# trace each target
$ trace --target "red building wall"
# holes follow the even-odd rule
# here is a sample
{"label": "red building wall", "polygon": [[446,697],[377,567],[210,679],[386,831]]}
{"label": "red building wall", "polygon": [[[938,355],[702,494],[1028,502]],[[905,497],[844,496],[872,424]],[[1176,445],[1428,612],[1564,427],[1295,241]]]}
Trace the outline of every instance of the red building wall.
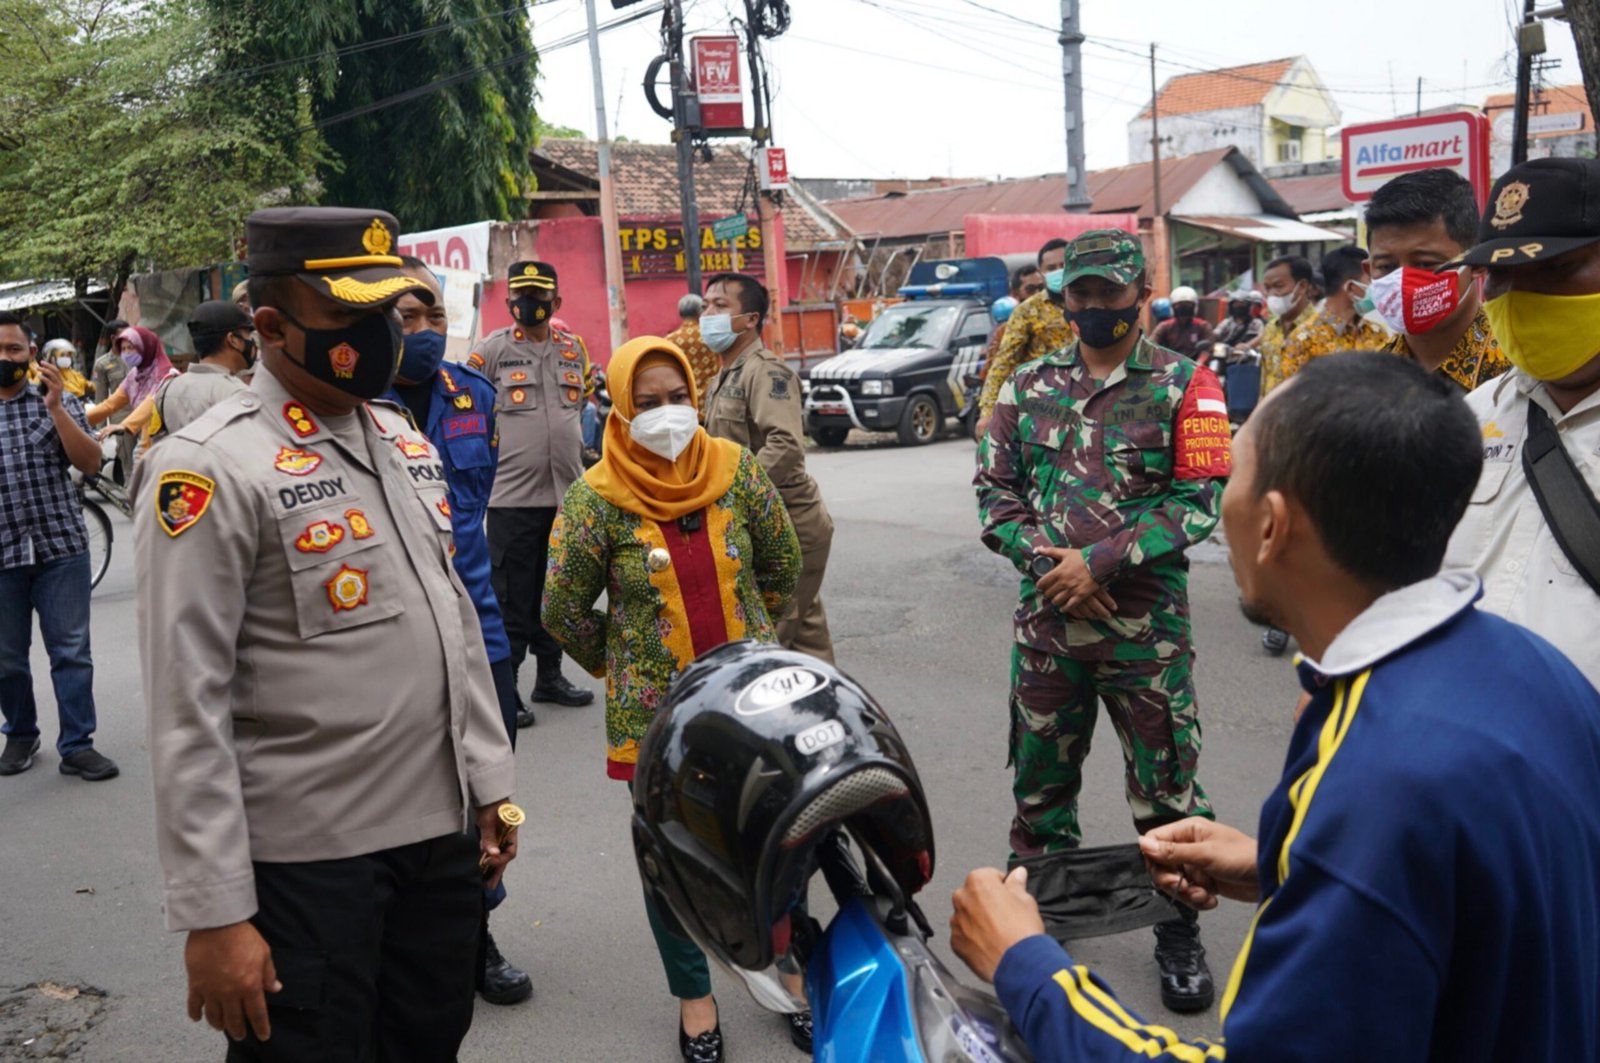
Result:
{"label": "red building wall", "polygon": [[[599,217],[581,217],[540,220],[533,229],[533,256],[556,268],[562,304],[558,316],[584,340],[592,358],[602,366],[608,363],[611,352],[609,315],[607,310],[603,236]],[[624,288],[630,336],[663,335],[678,327],[677,302],[688,290],[681,275],[658,278],[637,277],[626,281]],[[513,323],[506,302],[505,272],[510,263],[496,263],[492,282],[485,284],[480,304],[480,331],[483,336]],[[786,262],[787,291],[798,291],[804,262],[794,257]],[[746,267],[760,275],[760,259],[757,253]]]}

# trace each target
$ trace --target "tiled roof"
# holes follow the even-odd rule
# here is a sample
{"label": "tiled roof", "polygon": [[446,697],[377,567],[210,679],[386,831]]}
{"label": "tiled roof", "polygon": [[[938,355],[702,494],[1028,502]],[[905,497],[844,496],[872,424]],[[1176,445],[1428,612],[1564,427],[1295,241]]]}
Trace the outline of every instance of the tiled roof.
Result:
{"label": "tiled roof", "polygon": [[[859,236],[894,240],[963,230],[965,217],[976,214],[1018,215],[1059,213],[1066,194],[1065,175],[1045,176],[863,199],[837,200],[826,203],[827,208]],[[1087,181],[1093,213],[1133,213],[1145,218],[1154,214],[1152,167],[1147,163],[1088,173]],[[1204,175],[1238,149],[1228,147],[1185,157],[1162,160],[1162,188],[1165,209],[1169,209]]]}
{"label": "tiled roof", "polygon": [[[681,214],[676,147],[670,144],[617,143],[612,145],[612,168],[619,216],[629,217],[676,215]],[[697,206],[702,217],[713,218],[734,214],[742,206],[752,217],[757,209],[752,196],[741,196],[748,176],[752,181],[749,157],[734,147],[716,145],[711,163],[696,158],[694,169]],[[598,145],[592,141],[572,139],[548,139],[532,153],[536,171],[541,158],[592,180],[598,172]],[[784,211],[785,240],[800,246],[831,238],[822,225],[791,195]]]}
{"label": "tiled roof", "polygon": [[[1157,99],[1160,116],[1175,115],[1249,106],[1261,103],[1269,92],[1283,80],[1297,61],[1297,57],[1282,59],[1178,76],[1167,81],[1158,94]],[[1150,109],[1147,105],[1137,116],[1142,119],[1150,117]]]}
{"label": "tiled roof", "polygon": [[[1594,132],[1593,118],[1584,86],[1579,84],[1545,88],[1534,100],[1534,105],[1530,112],[1534,116],[1580,112],[1587,116],[1583,132]],[[1487,98],[1483,107],[1492,121],[1496,112],[1512,108],[1515,104],[1515,94],[1497,94]],[[1533,134],[1533,136],[1568,136],[1573,134],[1568,130]]]}

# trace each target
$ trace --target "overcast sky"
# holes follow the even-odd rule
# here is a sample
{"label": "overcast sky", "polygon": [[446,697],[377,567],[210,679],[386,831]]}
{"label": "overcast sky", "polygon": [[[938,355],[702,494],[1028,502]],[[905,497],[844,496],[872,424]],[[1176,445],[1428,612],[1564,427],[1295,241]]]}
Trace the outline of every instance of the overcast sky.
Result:
{"label": "overcast sky", "polygon": [[[777,143],[788,150],[790,172],[802,177],[1024,176],[1062,171],[1066,167],[1060,46],[1056,43],[1060,0],[789,0],[794,17],[788,33],[767,47],[777,92],[773,125]],[[1463,101],[1478,107],[1486,95],[1513,88],[1510,24],[1517,0],[1353,0],[1342,5],[1238,0],[1231,4],[1171,0],[1082,0],[1088,167],[1098,169],[1127,163],[1126,124],[1149,98],[1148,43],[1156,36],[1159,80],[1187,72],[1305,54],[1337,99],[1348,125],[1412,114],[1418,78],[1422,77],[1424,109]],[[583,0],[538,0],[533,7],[533,37],[541,49],[538,108],[546,121],[596,133]],[[640,88],[646,64],[660,51],[658,14],[601,34],[608,120],[614,134],[649,142],[667,142],[670,125],[651,111]],[[1570,33],[1563,22],[1547,24],[1548,57],[1562,62],[1547,78],[1551,84],[1579,83],[1581,75]],[[685,0],[690,31],[726,32],[732,12],[743,12],[742,0]],[[630,13],[613,9],[609,0],[596,0],[601,23]]]}

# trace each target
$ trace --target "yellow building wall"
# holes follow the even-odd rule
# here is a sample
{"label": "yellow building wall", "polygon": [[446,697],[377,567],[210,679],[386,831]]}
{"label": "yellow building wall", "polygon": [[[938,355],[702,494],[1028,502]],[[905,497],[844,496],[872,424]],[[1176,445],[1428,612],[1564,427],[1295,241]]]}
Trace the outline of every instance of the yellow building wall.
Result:
{"label": "yellow building wall", "polygon": [[1267,121],[1264,142],[1265,166],[1280,164],[1280,145],[1291,139],[1291,123],[1301,128],[1301,162],[1318,162],[1339,158],[1338,139],[1327,135],[1326,129],[1339,123],[1339,115],[1330,97],[1306,69],[1292,72],[1290,86],[1269,95],[1264,102]]}

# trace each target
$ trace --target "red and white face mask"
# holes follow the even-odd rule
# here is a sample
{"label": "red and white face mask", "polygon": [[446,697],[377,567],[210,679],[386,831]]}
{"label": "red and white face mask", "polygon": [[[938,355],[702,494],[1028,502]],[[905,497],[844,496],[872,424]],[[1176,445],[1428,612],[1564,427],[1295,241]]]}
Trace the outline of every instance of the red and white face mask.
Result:
{"label": "red and white face mask", "polygon": [[1391,330],[1415,335],[1430,331],[1451,315],[1460,304],[1464,285],[1470,283],[1467,267],[1438,273],[1413,267],[1402,267],[1372,280],[1369,294],[1378,313]]}

